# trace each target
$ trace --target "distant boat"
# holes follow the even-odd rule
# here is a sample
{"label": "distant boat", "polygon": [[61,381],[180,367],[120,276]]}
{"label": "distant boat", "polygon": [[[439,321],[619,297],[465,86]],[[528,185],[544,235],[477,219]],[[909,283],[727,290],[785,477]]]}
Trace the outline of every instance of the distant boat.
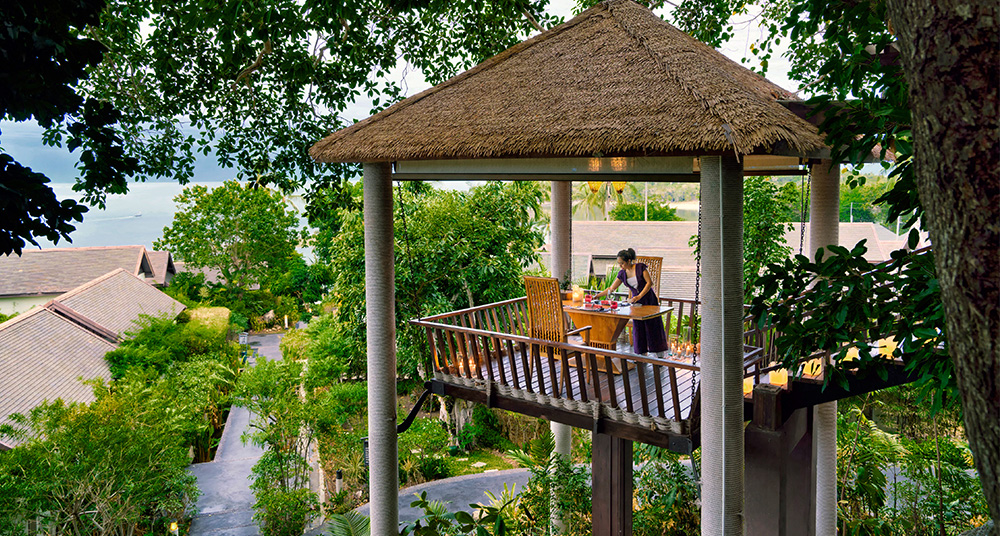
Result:
{"label": "distant boat", "polygon": [[142,216],[142,213],[141,212],[137,212],[134,216],[134,217],[138,217],[137,218]]}

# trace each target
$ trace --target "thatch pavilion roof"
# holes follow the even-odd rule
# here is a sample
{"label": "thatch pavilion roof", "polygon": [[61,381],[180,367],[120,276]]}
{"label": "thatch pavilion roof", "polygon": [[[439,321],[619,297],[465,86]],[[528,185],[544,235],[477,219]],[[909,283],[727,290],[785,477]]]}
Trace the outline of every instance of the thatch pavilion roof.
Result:
{"label": "thatch pavilion roof", "polygon": [[455,77],[319,141],[309,152],[319,162],[362,162],[468,158],[505,158],[562,156],[698,154],[732,152],[741,154],[768,153],[776,143],[795,154],[807,154],[824,147],[816,128],[776,102],[796,97],[659,18],[646,8],[628,0],[609,0],[589,9],[565,23],[525,41]]}

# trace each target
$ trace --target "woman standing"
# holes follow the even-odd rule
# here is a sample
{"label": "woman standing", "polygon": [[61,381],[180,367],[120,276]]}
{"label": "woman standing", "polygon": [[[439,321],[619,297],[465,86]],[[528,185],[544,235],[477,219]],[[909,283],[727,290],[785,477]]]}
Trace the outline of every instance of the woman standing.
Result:
{"label": "woman standing", "polygon": [[[620,270],[615,280],[609,288],[595,295],[595,298],[600,298],[608,295],[624,283],[629,290],[630,294],[629,303],[641,305],[659,305],[658,298],[652,290],[652,281],[648,270],[645,264],[635,262],[636,254],[632,247],[618,252],[617,261]],[[658,317],[648,320],[633,320],[633,351],[638,354],[655,353],[665,352],[668,347],[662,319]]]}

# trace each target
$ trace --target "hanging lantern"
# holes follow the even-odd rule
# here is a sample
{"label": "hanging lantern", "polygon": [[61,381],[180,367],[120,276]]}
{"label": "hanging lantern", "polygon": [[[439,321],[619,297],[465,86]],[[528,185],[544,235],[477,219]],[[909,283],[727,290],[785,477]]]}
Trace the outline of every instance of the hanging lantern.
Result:
{"label": "hanging lantern", "polygon": [[615,181],[611,183],[613,187],[618,194],[621,194],[624,190],[626,186],[627,183],[624,181]]}
{"label": "hanging lantern", "polygon": [[596,193],[600,190],[602,183],[602,181],[587,181],[589,188],[592,193]]}

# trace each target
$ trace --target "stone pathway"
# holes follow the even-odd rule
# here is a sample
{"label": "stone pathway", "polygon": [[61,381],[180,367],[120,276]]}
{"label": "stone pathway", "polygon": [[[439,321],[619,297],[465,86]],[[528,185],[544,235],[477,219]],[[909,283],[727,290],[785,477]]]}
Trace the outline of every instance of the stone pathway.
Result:
{"label": "stone pathway", "polygon": [[[191,465],[188,470],[197,477],[197,484],[202,493],[195,506],[196,514],[193,518],[190,535],[195,536],[210,535],[237,536],[259,536],[259,529],[252,519],[254,498],[249,488],[251,468],[263,454],[263,449],[250,444],[243,445],[241,437],[248,427],[252,415],[243,407],[232,407],[215,458],[212,462]],[[283,334],[250,335],[248,342],[252,348],[269,359],[282,359],[278,344]],[[247,365],[252,367],[255,363],[252,353]]]}

